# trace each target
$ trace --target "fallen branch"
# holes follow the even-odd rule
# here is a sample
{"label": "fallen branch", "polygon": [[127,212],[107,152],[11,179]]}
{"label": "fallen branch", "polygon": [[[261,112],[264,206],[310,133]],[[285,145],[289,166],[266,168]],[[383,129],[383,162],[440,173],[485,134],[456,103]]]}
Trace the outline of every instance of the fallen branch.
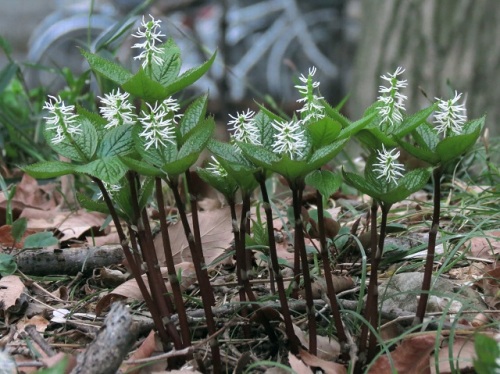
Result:
{"label": "fallen branch", "polygon": [[123,303],[114,303],[99,332],[96,338],[83,353],[78,356],[77,361],[77,365],[71,372],[71,374],[92,374],[98,372],[102,374],[107,374],[116,373],[122,362],[136,340],[138,335],[138,330],[137,326],[133,321],[128,309]]}
{"label": "fallen branch", "polygon": [[59,249],[47,249],[25,250],[16,255],[16,262],[20,271],[26,274],[39,276],[55,274],[75,275],[80,272],[85,273],[90,273],[96,268],[109,266],[121,263],[124,258],[123,251],[121,246],[113,245],[107,245],[98,247],[86,247]]}

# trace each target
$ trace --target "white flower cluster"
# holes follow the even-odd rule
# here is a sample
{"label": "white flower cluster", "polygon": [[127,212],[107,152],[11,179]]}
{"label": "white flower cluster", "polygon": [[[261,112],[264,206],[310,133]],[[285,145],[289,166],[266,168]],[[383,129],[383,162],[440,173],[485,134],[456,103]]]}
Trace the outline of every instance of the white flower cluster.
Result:
{"label": "white flower cluster", "polygon": [[243,112],[241,113],[237,112],[235,116],[229,115],[231,119],[228,123],[228,126],[233,126],[228,129],[233,132],[232,136],[234,140],[238,141],[252,144],[257,145],[261,145],[260,136],[259,131],[253,119],[255,113],[248,108],[247,112]]}
{"label": "white flower cluster", "polygon": [[103,105],[100,109],[101,114],[108,122],[105,127],[107,129],[119,126],[123,124],[133,124],[135,121],[135,116],[134,112],[135,108],[132,103],[128,100],[129,96],[129,93],[120,93],[120,89],[117,89],[116,94],[114,90],[110,93],[103,96],[105,98],[99,97]]}
{"label": "white flower cluster", "polygon": [[462,94],[455,91],[455,95],[453,99],[447,100],[436,98],[437,102],[438,108],[434,116],[434,121],[437,126],[435,127],[438,132],[443,134],[446,136],[452,134],[461,134],[463,126],[467,119],[465,104],[466,103],[458,104]]}
{"label": "white flower cluster", "polygon": [[382,128],[391,131],[395,125],[401,123],[403,119],[402,112],[405,111],[404,102],[407,98],[405,95],[401,94],[400,90],[407,87],[407,80],[399,80],[398,76],[404,73],[405,69],[398,67],[394,73],[380,76],[390,84],[387,87],[383,86],[378,87],[380,95],[377,100],[381,103],[381,105],[378,110],[381,117],[381,124]]}
{"label": "white flower cluster", "polygon": [[377,179],[385,178],[388,183],[394,182],[392,183],[398,184],[398,179],[403,176],[404,166],[397,162],[400,155],[400,153],[397,149],[393,149],[389,151],[386,150],[384,145],[382,145],[382,150],[377,150],[378,155],[377,158],[378,163],[373,164],[375,166],[374,170],[378,175]]}
{"label": "white flower cluster", "polygon": [[76,108],[72,105],[66,106],[60,96],[56,97],[49,95],[50,101],[45,102],[43,109],[49,110],[49,116],[45,117],[46,122],[48,130],[56,130],[56,133],[52,139],[52,143],[55,144],[61,143],[68,135],[81,135],[82,131],[79,124],[76,124],[76,120],[78,116],[74,112]]}
{"label": "white flower cluster", "polygon": [[212,161],[208,163],[206,170],[210,171],[213,174],[222,177],[227,177],[228,175],[227,171],[224,168],[217,159],[213,156],[211,156]]}
{"label": "white flower cluster", "polygon": [[156,102],[154,106],[152,106],[148,103],[146,103],[150,112],[142,111],[139,120],[144,130],[138,135],[146,139],[145,149],[147,150],[152,146],[158,148],[160,144],[167,147],[167,143],[176,144],[175,137],[175,124],[177,123],[177,119],[181,117],[181,114],[176,114],[180,108],[177,102],[174,98],[170,97],[160,103]]}
{"label": "white flower cluster", "polygon": [[296,85],[295,88],[297,88],[299,92],[302,96],[302,98],[298,99],[297,102],[304,103],[302,108],[297,111],[302,114],[302,119],[303,123],[308,123],[311,121],[318,120],[324,117],[324,106],[320,102],[324,97],[315,94],[314,90],[318,88],[321,83],[317,81],[313,81],[313,78],[317,70],[314,66],[308,69],[308,75],[306,78],[303,74],[298,78],[305,85]]}
{"label": "white flower cluster", "polygon": [[139,55],[134,57],[134,59],[143,60],[142,66],[144,69],[152,64],[153,62],[158,65],[163,64],[163,59],[160,57],[162,50],[156,46],[156,42],[160,43],[163,41],[159,38],[165,36],[165,35],[161,33],[160,27],[161,20],[156,20],[150,15],[151,21],[146,22],[143,16],[141,25],[136,34],[132,34],[133,37],[140,38],[145,38],[145,42],[133,44],[132,48],[139,48],[144,50]]}
{"label": "white flower cluster", "polygon": [[271,124],[277,132],[274,135],[273,152],[280,154],[288,154],[291,160],[296,160],[301,159],[304,155],[304,150],[306,147],[307,143],[305,139],[305,130],[301,121],[292,120],[288,122],[280,122],[276,121]]}

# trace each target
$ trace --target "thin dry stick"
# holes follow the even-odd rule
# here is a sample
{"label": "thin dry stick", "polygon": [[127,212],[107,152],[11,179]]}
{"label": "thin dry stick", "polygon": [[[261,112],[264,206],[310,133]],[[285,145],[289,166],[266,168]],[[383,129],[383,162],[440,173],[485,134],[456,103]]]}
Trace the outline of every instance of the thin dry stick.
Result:
{"label": "thin dry stick", "polygon": [[156,197],[158,206],[161,232],[162,237],[166,263],[169,277],[170,285],[171,285],[174,299],[174,303],[178,314],[181,333],[184,347],[190,346],[191,342],[190,333],[188,320],[180,286],[176,271],[172,253],[170,240],[168,230],[167,220],[164,208],[165,206],[162,188],[162,181],[158,176],[155,180]]}
{"label": "thin dry stick", "polygon": [[436,241],[439,228],[440,218],[440,210],[441,180],[442,170],[440,167],[434,169],[433,174],[434,189],[433,202],[434,206],[433,211],[433,216],[431,229],[429,233],[427,253],[421,290],[422,290],[417,308],[416,315],[413,324],[416,325],[422,323],[425,316],[431,283],[434,263]]}
{"label": "thin dry stick", "polygon": [[267,224],[269,247],[269,252],[271,259],[271,263],[275,278],[278,290],[278,295],[281,307],[281,311],[285,325],[285,331],[289,340],[290,350],[294,355],[299,353],[300,342],[295,334],[292,321],[282,275],[279,266],[274,235],[273,220],[272,212],[270,202],[265,183],[265,176],[263,175],[256,176],[261,189],[263,201],[263,206],[265,211]]}

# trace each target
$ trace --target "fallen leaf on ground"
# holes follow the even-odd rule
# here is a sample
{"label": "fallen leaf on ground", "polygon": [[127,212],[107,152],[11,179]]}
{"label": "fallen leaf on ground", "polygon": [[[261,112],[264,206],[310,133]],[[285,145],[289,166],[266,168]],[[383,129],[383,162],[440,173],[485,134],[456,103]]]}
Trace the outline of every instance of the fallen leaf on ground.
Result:
{"label": "fallen leaf on ground", "polygon": [[[450,362],[450,352],[449,341],[441,347],[438,354],[439,370],[439,374],[448,374],[460,372],[465,372],[465,370],[473,367],[473,361],[476,357],[473,336],[460,337],[462,336],[455,336],[453,342],[452,353],[453,371]],[[431,374],[436,374],[435,357],[431,357],[429,361],[430,369]]]}
{"label": "fallen leaf on ground", "polygon": [[[141,344],[137,350],[130,356],[129,360],[135,360],[147,358],[151,357],[154,353],[162,352],[162,345],[160,339],[154,331],[151,331],[144,341]],[[141,368],[142,368],[143,364],[128,364],[122,366],[122,371],[127,373],[134,374],[139,373]],[[160,362],[152,365],[148,365],[148,371],[162,370],[165,366],[165,362]]]}
{"label": "fallen leaf on ground", "polygon": [[[128,298],[132,300],[142,301],[143,297],[135,279],[130,279],[117,287],[111,292],[100,299],[96,306],[96,314],[100,315],[102,311],[110,305],[112,301]],[[181,292],[183,292],[189,287],[197,281],[193,263],[191,262],[183,262],[175,266],[176,270],[176,274],[181,274],[180,284]],[[168,292],[172,292],[171,286],[168,280],[168,269],[165,267],[161,267],[160,270],[165,281],[166,287]],[[142,277],[149,291],[147,275],[143,273]]]}
{"label": "fallen leaf on ground", "polygon": [[311,367],[321,368],[325,374],[344,374],[347,372],[345,366],[332,361],[328,361],[320,358],[314,355],[303,349],[299,349],[299,355],[302,361]]}
{"label": "fallen leaf on ground", "polygon": [[5,311],[15,313],[17,309],[21,309],[23,307],[18,304],[22,302],[20,299],[22,295],[26,290],[25,286],[18,276],[13,275],[9,275],[4,277],[0,279],[0,308]]}
{"label": "fallen leaf on ground", "polygon": [[50,323],[47,319],[40,315],[36,315],[28,319],[28,318],[24,317],[16,323],[17,331],[18,332],[24,331],[26,326],[30,325],[34,325],[37,331],[41,333],[43,333],[47,328]]}
{"label": "fallen leaf on ground", "polygon": [[483,290],[484,299],[487,305],[495,309],[500,305],[500,266],[486,272],[480,279],[476,281],[475,285]]}
{"label": "fallen leaf on ground", "polygon": [[[229,248],[234,237],[231,220],[230,211],[228,207],[221,209],[213,211],[199,212],[198,214],[203,252],[205,258],[205,262],[208,266],[218,257],[223,254],[226,249]],[[186,262],[192,262],[191,254],[181,221],[169,227],[170,242],[175,263]],[[162,237],[163,236],[159,235],[154,239],[158,260],[161,266],[165,266],[165,256]],[[192,229],[192,224],[191,215],[188,215],[189,223]]]}
{"label": "fallen leaf on ground", "polygon": [[[332,361],[337,359],[340,353],[340,345],[335,339],[319,335],[317,337],[317,356],[322,359]],[[298,326],[294,325],[293,326],[294,331],[302,346],[307,347],[309,346],[309,336],[302,330]]]}
{"label": "fallen leaf on ground", "polygon": [[289,352],[289,357],[288,355],[290,366],[297,374],[313,374],[313,371],[302,361],[294,355],[293,354]]}
{"label": "fallen leaf on ground", "polygon": [[390,374],[394,372],[409,374],[430,374],[429,359],[434,349],[436,341],[436,334],[425,334],[411,337],[402,341],[402,343],[390,354],[394,364],[394,370],[392,370],[390,361],[386,355],[379,357],[369,370],[368,374]]}

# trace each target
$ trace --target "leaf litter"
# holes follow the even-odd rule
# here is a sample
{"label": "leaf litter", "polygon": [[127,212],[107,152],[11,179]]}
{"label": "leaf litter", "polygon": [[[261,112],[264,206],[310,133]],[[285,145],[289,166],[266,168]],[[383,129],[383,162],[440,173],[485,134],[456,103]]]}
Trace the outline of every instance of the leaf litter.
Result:
{"label": "leaf litter", "polygon": [[[46,357],[39,361],[50,367],[60,362],[61,355],[74,361],[76,349],[82,349],[92,340],[102,323],[102,319],[96,316],[105,312],[113,300],[126,299],[142,317],[148,319],[148,312],[141,307],[142,296],[135,281],[130,276],[125,265],[116,263],[116,267],[98,269],[91,275],[71,277],[60,274],[35,282],[29,275],[21,277],[16,275],[4,276],[0,281],[0,311],[5,322],[0,344],[7,349],[19,364],[27,361],[34,363],[33,357],[20,335],[26,326],[33,325],[46,342],[59,351],[57,357]],[[49,230],[58,235],[60,251],[69,246],[85,246],[88,241],[100,245],[117,242],[116,230],[111,223],[104,232],[100,229],[107,217],[100,214],[90,214],[86,212],[61,210],[61,197],[53,185],[39,186],[35,180],[26,176],[19,185],[13,200],[14,218],[27,217],[29,232]],[[484,328],[499,320],[495,311],[499,304],[500,271],[495,262],[499,255],[500,231],[490,231],[484,236],[471,238],[463,243],[461,250],[468,262],[467,266],[451,268],[452,279],[462,285],[468,284],[481,292],[492,313],[486,310],[467,319],[461,318],[467,311],[463,304],[454,306],[449,299],[436,296],[432,298],[439,307],[434,313],[444,320],[453,322],[454,313],[463,327]],[[438,336],[431,332],[405,338],[388,355],[384,353],[371,365],[370,373],[391,373],[393,368],[402,373],[436,373],[436,361],[440,373],[447,373],[457,369],[465,370],[471,367],[474,356],[473,337],[470,333]],[[235,291],[233,265],[231,257],[233,234],[228,208],[220,207],[220,203],[204,203],[211,210],[199,212],[204,253],[213,275],[212,282],[217,285],[218,307],[224,307],[229,299],[237,303],[237,298],[226,296]],[[315,357],[303,349],[298,355],[287,353],[283,362],[299,373],[345,373],[345,363],[338,363],[340,349],[336,340],[325,334],[318,336],[319,352]],[[195,319],[200,306],[196,304],[197,287],[188,246],[181,223],[170,224],[169,231],[181,287],[188,297],[187,306]],[[285,261],[292,262],[293,248],[287,236],[294,231],[286,223],[286,212],[275,220],[275,230],[280,256]],[[154,333],[146,326],[143,336],[127,362],[153,357],[161,352]],[[349,268],[337,268],[333,277],[337,291],[345,295],[348,302],[350,294],[356,295],[356,266]],[[14,253],[22,247],[9,236],[10,228],[4,225],[0,229],[3,252]],[[252,284],[261,295],[268,294],[267,267],[263,266]],[[352,209],[333,208],[330,214],[344,225],[352,225],[356,217],[351,216]],[[256,335],[254,343],[226,343],[228,347],[237,344],[237,351],[250,349],[253,354],[262,354],[258,347],[260,339]],[[414,214],[401,215],[398,219],[401,223],[419,224],[426,219],[425,214],[418,214],[418,206]],[[325,285],[322,276],[317,278],[318,290],[315,296],[320,306],[324,299]],[[302,332],[303,324],[299,313],[295,327],[304,347],[308,345],[307,335]],[[165,265],[161,236],[156,236],[155,245],[160,265]],[[229,315],[220,311],[219,318],[231,325],[232,318],[241,319],[230,309]],[[310,239],[311,261],[319,244],[314,239]],[[201,368],[194,366],[176,371],[180,373],[192,373]],[[50,321],[57,309],[66,310],[61,318]],[[123,369],[139,372],[132,363],[123,365]],[[401,210],[415,209],[416,204],[399,205]],[[162,268],[163,277],[170,292],[166,268]],[[165,372],[161,363],[156,365],[156,372]],[[25,373],[36,371],[36,367],[26,367]],[[5,209],[5,201],[0,198],[0,209]],[[353,265],[360,259],[351,256]],[[455,359],[455,367],[450,358],[450,351]],[[219,262],[221,257],[230,261]],[[251,219],[256,219],[255,210]]]}

